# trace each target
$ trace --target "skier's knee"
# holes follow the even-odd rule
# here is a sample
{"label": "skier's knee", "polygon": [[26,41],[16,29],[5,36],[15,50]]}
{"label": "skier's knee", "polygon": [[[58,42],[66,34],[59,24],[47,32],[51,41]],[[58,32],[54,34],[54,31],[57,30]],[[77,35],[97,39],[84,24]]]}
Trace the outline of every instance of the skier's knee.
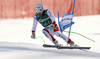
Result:
{"label": "skier's knee", "polygon": [[42,33],[46,35],[46,32],[43,28]]}
{"label": "skier's knee", "polygon": [[61,32],[60,34],[58,31],[56,32],[55,33],[56,36],[60,36]]}
{"label": "skier's knee", "polygon": [[48,38],[49,36],[49,31],[47,29],[43,29],[42,31],[44,35]]}
{"label": "skier's knee", "polygon": [[48,33],[50,32],[46,29],[43,29],[42,32],[46,32]]}

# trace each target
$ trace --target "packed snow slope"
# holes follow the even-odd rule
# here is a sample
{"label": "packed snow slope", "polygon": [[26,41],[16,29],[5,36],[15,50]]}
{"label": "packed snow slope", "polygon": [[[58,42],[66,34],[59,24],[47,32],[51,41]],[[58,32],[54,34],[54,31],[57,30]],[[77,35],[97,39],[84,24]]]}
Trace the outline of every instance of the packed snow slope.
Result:
{"label": "packed snow slope", "polygon": [[[59,50],[55,48],[43,48],[42,45],[45,44],[54,44],[48,40],[43,34],[42,31],[43,27],[38,23],[38,25],[36,31],[36,37],[38,38],[34,39],[31,39],[31,31],[33,23],[33,19],[32,18],[28,19],[26,17],[23,21],[23,19],[19,19],[13,20],[14,19],[5,20],[7,19],[1,20],[0,21],[0,59],[63,59],[67,58],[74,59],[74,58],[78,59],[82,58],[80,59],[100,59],[100,42],[99,44],[100,40],[100,15],[96,15],[94,16],[90,16],[74,17],[73,21],[76,23],[72,26],[72,32],[76,32],[81,34],[93,40],[95,40],[95,42],[93,42],[79,35],[72,33],[71,34],[70,38],[77,44],[80,46],[90,46],[91,48],[90,50],[86,51],[81,50],[77,50],[63,49]],[[66,42],[62,40],[62,39],[55,36],[54,36],[59,42],[61,44],[65,46],[66,46]],[[67,37],[68,35],[68,33],[64,32],[62,33],[66,35]],[[42,40],[43,38],[45,41],[45,42]],[[68,31],[68,29],[64,30],[67,31]],[[42,38],[40,37],[41,35],[42,37]],[[58,23],[57,19],[56,20]]]}

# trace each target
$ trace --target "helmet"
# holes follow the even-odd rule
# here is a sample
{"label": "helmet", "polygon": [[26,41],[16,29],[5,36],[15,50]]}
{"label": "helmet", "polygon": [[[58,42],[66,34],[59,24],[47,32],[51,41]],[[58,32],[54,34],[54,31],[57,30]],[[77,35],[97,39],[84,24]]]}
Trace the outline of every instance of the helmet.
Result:
{"label": "helmet", "polygon": [[35,8],[37,14],[38,13],[42,13],[44,11],[44,7],[43,4],[37,4]]}

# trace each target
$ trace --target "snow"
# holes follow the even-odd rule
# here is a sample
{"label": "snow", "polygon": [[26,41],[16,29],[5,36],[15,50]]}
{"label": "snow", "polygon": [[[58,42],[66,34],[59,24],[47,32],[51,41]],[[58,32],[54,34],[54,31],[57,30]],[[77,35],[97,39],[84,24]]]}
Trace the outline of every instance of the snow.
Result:
{"label": "snow", "polygon": [[[100,40],[99,41],[100,37],[100,15],[96,15],[94,16],[90,16],[74,17],[73,21],[76,23],[72,26],[72,32],[76,32],[81,34],[92,39],[93,40],[95,40],[95,42],[93,42],[87,39],[76,34],[71,33],[71,34],[70,38],[77,44],[81,46],[90,46],[91,48],[90,50],[86,51],[81,50],[77,50],[63,49],[59,50],[55,48],[44,48],[41,46],[45,43],[46,44],[54,44],[48,40],[42,33],[42,31],[43,27],[38,23],[37,29],[36,32],[36,37],[38,38],[34,39],[31,39],[31,32],[33,20],[32,18],[19,19],[13,20],[15,19],[11,19],[5,20],[7,19],[1,20],[0,21],[0,59],[66,59],[64,58],[73,59],[81,59],[79,58],[84,59],[100,59],[100,42],[99,44]],[[65,46],[66,46],[66,42],[59,38],[55,36],[55,37],[59,42],[61,44]],[[44,43],[42,39],[42,38],[37,36],[42,36],[45,41]],[[65,35],[68,36],[68,33],[64,32]],[[65,30],[65,31],[69,31],[67,30],[69,29]]]}

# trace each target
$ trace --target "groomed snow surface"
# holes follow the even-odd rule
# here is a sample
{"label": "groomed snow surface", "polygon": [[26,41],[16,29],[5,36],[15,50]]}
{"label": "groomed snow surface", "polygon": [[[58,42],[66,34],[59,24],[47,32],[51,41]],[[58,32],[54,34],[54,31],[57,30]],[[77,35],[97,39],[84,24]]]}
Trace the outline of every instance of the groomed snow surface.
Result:
{"label": "groomed snow surface", "polygon": [[[55,48],[43,48],[42,45],[45,44],[54,44],[48,40],[43,34],[42,31],[43,27],[38,23],[38,25],[36,31],[36,37],[38,38],[34,39],[31,39],[31,32],[33,21],[33,19],[31,18],[19,19],[13,20],[15,19],[8,19],[0,20],[0,59],[100,59],[100,15],[96,15],[94,16],[86,16],[78,17],[74,17],[73,20],[75,23],[72,27],[72,32],[75,32],[79,33],[93,40],[95,40],[95,42],[93,42],[83,37],[76,34],[72,33],[71,34],[70,38],[77,44],[80,46],[87,46],[91,47],[91,49],[86,51],[87,50],[79,50],[63,49],[59,50]],[[66,42],[61,39],[58,37],[54,36],[59,42],[61,44],[65,46],[66,46]],[[68,33],[64,32],[62,33],[66,35],[67,37],[68,35]],[[45,42],[43,42],[42,38],[45,40]],[[68,29],[64,30],[67,31],[68,31]],[[42,36],[42,37],[41,39],[41,37],[38,36]],[[57,19],[56,20],[58,23]]]}

